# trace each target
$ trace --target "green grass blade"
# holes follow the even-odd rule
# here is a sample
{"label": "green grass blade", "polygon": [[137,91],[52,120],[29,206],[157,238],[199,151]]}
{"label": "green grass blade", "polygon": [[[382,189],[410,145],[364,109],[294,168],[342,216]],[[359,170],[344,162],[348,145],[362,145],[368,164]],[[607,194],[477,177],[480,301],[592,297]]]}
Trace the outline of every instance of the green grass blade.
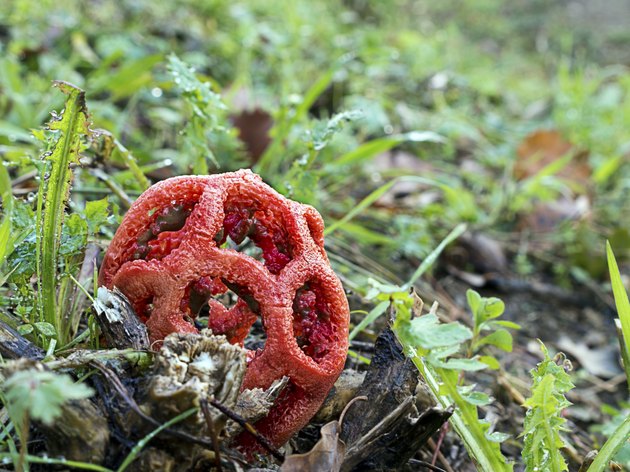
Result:
{"label": "green grass blade", "polygon": [[328,235],[352,219],[374,203],[392,187],[397,181],[396,179],[390,181],[373,191],[360,202],[349,212],[341,219],[326,228],[323,235]]}
{"label": "green grass blade", "polygon": [[[63,459],[48,458],[31,455],[27,455],[26,458],[30,463],[54,465],[63,465],[74,469],[87,470],[99,472],[112,472],[111,469],[95,464],[88,463]],[[13,461],[17,462],[16,454],[6,453],[0,453],[0,460],[5,461]]]}
{"label": "green grass blade", "polygon": [[385,312],[389,305],[389,301],[383,301],[374,307],[361,321],[352,331],[349,335],[349,340],[352,340],[362,330]]}
{"label": "green grass blade", "polygon": [[[608,240],[606,246],[607,257],[613,293],[618,314],[621,325],[622,335],[622,339],[620,339],[620,346],[624,359],[630,359],[630,302],[626,291],[622,281],[620,272],[613,252]],[[624,363],[625,370],[628,384],[630,389],[630,365]]]}
{"label": "green grass blade", "polygon": [[[67,96],[65,109],[60,119],[51,121],[49,125],[50,129],[59,133],[58,139],[51,153],[45,157],[50,163],[50,174],[47,180],[44,199],[43,222],[41,233],[41,270],[39,274],[40,286],[40,301],[44,320],[52,324],[60,338],[64,331],[61,327],[61,319],[56,298],[58,251],[66,203],[69,195],[70,183],[72,172],[70,165],[79,162],[79,154],[83,147],[82,138],[89,134],[87,110],[85,103],[85,92],[70,84],[63,82],[54,82]],[[59,340],[65,344],[64,339]]]}
{"label": "green grass blade", "polygon": [[466,225],[462,223],[456,226],[440,243],[424,260],[414,273],[406,284],[402,288],[406,290],[410,288],[426,271],[436,260],[444,249],[447,246],[456,239],[460,237],[467,229]]}
{"label": "green grass blade", "polygon": [[379,138],[364,143],[358,147],[341,156],[333,162],[335,166],[354,164],[367,160],[379,154],[387,151],[404,142],[444,142],[444,138],[439,134],[429,131],[416,131],[407,133]]}
{"label": "green grass blade", "polygon": [[609,463],[620,449],[630,438],[630,416],[628,416],[617,428],[604,444],[598,453],[595,459],[587,470],[587,472],[601,472],[607,469]]}
{"label": "green grass blade", "polygon": [[165,429],[185,419],[198,411],[198,408],[191,408],[171,419],[154,430],[137,443],[117,470],[117,472],[123,472],[135,459],[148,442]]}
{"label": "green grass blade", "polygon": [[341,219],[328,226],[325,230],[323,234],[328,235],[340,227],[345,225],[360,213],[375,202],[398,182],[416,182],[431,186],[434,186],[445,192],[457,191],[445,184],[433,179],[417,176],[408,175],[397,177],[379,187],[366,197]]}
{"label": "green grass blade", "polygon": [[0,265],[4,262],[5,258],[9,256],[12,251],[10,234],[11,226],[11,218],[13,207],[13,200],[11,182],[8,172],[4,164],[0,164],[0,195],[2,202],[3,213],[0,225]]}

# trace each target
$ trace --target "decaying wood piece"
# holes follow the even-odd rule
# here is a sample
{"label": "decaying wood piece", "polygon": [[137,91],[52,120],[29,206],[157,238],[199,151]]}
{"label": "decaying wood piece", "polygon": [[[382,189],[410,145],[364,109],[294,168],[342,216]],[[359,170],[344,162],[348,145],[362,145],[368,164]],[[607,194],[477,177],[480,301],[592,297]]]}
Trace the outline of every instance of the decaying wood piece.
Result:
{"label": "decaying wood piece", "polygon": [[368,396],[368,409],[360,404],[353,406],[347,413],[341,437],[348,446],[345,460],[341,471],[364,470],[394,470],[405,465],[409,460],[429,438],[450,416],[452,412],[436,408],[432,399],[419,379],[418,371],[410,360],[405,357],[392,331],[387,327],[379,336],[375,345],[375,354],[358,395]]}
{"label": "decaying wood piece", "polygon": [[[61,405],[61,413],[52,426],[48,426],[41,423],[37,423],[38,428],[44,435],[48,453],[55,455],[61,455],[71,460],[87,462],[100,463],[105,459],[110,437],[107,420],[102,411],[89,399],[82,399],[68,402]],[[36,360],[24,358],[5,362],[0,368],[0,381],[7,379],[12,375],[21,371],[44,371],[49,369],[46,365]]]}
{"label": "decaying wood piece", "polygon": [[334,385],[324,403],[312,421],[318,423],[327,423],[338,418],[348,403],[354,398],[359,395],[359,390],[365,379],[365,372],[359,372],[352,370],[344,370]]}
{"label": "decaying wood piece", "polygon": [[[168,337],[153,361],[153,368],[139,367],[136,357],[151,358],[152,354],[125,350],[92,351],[80,350],[46,363],[38,362],[45,356],[44,352],[8,326],[0,324],[0,351],[5,359],[18,359],[2,365],[3,369],[50,369],[71,371],[91,366],[100,372],[89,380],[99,393],[98,398],[70,402],[63,405],[63,412],[53,426],[36,425],[45,437],[47,452],[74,460],[116,467],[134,443],[174,416],[200,404],[200,400],[207,400],[206,415],[199,413],[163,431],[139,457],[130,470],[169,470],[175,472],[191,470],[206,470],[215,463],[244,463],[238,454],[226,448],[227,441],[242,430],[227,416],[238,415],[246,423],[266,415],[289,379],[280,379],[267,390],[259,389],[240,391],[246,365],[245,350],[228,342],[224,336],[215,336],[208,329],[199,334],[179,334]],[[144,327],[135,317],[132,310],[128,310],[130,323],[126,329],[124,323],[109,330],[110,346],[146,348],[145,333],[138,336],[132,325]],[[109,324],[108,317],[116,323],[117,311],[126,311],[125,301],[111,294],[106,295],[106,304],[101,308],[103,324]],[[218,437],[222,453],[218,456],[218,447],[212,448]],[[113,336],[122,336],[114,342]],[[209,423],[214,430],[209,432]],[[208,411],[212,420],[208,422]]]}
{"label": "decaying wood piece", "polygon": [[35,360],[42,360],[45,356],[45,352],[41,349],[33,344],[4,322],[0,321],[0,355],[5,359],[16,359],[23,358]]}
{"label": "decaying wood piece", "polygon": [[150,344],[146,327],[138,318],[126,297],[116,288],[110,290],[105,287],[98,287],[97,296],[94,302],[94,309],[101,332],[105,338],[106,343],[109,347],[122,349],[131,348],[140,350],[149,348]]}
{"label": "decaying wood piece", "polygon": [[[233,409],[234,413],[238,415],[250,423],[254,423],[268,414],[271,408],[282,391],[289,382],[289,378],[285,376],[273,382],[271,386],[266,390],[258,388],[244,390],[239,394],[236,404]],[[236,427],[236,430],[232,432],[228,431],[228,436],[235,436],[238,431],[239,433],[241,428],[232,421],[228,426]]]}
{"label": "decaying wood piece", "polygon": [[55,456],[62,456],[72,460],[98,464],[103,462],[107,455],[110,439],[110,432],[107,420],[102,411],[89,399],[77,400],[66,403],[61,406],[62,413],[52,426],[40,425],[40,430],[45,434],[48,453]]}

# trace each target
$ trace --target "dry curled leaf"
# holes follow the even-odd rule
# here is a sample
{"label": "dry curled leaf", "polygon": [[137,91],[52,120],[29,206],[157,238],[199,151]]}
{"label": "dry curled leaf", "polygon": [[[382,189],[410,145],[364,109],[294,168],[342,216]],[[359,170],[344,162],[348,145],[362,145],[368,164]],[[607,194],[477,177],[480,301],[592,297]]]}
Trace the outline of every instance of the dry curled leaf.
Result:
{"label": "dry curled leaf", "polygon": [[368,397],[360,396],[352,399],[345,407],[341,413],[339,421],[335,420],[324,425],[320,430],[321,438],[309,452],[304,454],[297,454],[288,456],[280,469],[281,472],[295,472],[306,471],[339,472],[344,461],[346,450],[346,444],[340,438],[344,416],[347,410],[355,403],[359,401],[366,401]]}
{"label": "dry curled leaf", "polygon": [[344,459],[346,447],[345,443],[339,439],[340,429],[340,425],[338,421],[331,421],[323,426],[320,431],[321,435],[321,439],[315,445],[312,450],[307,453],[288,456],[280,469],[281,472],[323,471],[338,472]]}
{"label": "dry curled leaf", "polygon": [[564,139],[557,130],[537,130],[526,137],[518,147],[517,152],[518,158],[514,170],[515,177],[519,180],[534,176],[550,164],[570,153],[575,154],[574,158],[557,172],[558,176],[577,183],[586,184],[591,174],[591,170],[586,160],[586,153],[577,153],[572,144]]}

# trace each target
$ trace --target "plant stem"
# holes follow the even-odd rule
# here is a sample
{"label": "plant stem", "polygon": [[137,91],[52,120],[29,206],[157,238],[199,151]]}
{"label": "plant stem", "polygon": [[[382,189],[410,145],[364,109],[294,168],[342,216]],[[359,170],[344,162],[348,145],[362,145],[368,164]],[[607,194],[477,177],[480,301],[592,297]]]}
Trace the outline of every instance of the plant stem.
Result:
{"label": "plant stem", "polygon": [[16,467],[17,472],[24,472],[29,470],[27,459],[28,451],[29,428],[30,424],[28,412],[25,411],[20,430],[20,448],[18,460]]}

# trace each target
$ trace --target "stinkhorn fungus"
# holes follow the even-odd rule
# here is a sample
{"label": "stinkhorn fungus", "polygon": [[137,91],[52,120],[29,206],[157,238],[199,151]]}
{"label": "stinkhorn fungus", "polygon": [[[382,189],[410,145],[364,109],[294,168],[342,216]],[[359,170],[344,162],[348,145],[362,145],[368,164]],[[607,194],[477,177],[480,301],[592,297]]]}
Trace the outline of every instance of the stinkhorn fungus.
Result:
{"label": "stinkhorn fungus", "polygon": [[[108,249],[100,271],[99,283],[109,288],[117,287],[127,296],[140,319],[146,323],[151,341],[159,341],[171,333],[198,332],[194,322],[201,312],[208,314],[208,327],[216,334],[224,334],[231,343],[243,344],[253,324],[260,317],[266,337],[264,347],[248,353],[248,365],[242,388],[268,388],[276,380],[286,375],[290,380],[267,416],[255,424],[256,429],[278,447],[282,445],[314,415],[343,369],[348,346],[349,308],[341,283],[331,268],[324,247],[322,218],[314,208],[287,199],[262,182],[261,178],[248,170],[219,175],[174,177],[157,183],[140,196],[127,213]],[[257,448],[252,437],[243,432],[237,440],[244,449],[251,451]],[[259,257],[238,250],[248,244],[256,247]],[[229,290],[237,300],[230,308],[225,306]]]}

